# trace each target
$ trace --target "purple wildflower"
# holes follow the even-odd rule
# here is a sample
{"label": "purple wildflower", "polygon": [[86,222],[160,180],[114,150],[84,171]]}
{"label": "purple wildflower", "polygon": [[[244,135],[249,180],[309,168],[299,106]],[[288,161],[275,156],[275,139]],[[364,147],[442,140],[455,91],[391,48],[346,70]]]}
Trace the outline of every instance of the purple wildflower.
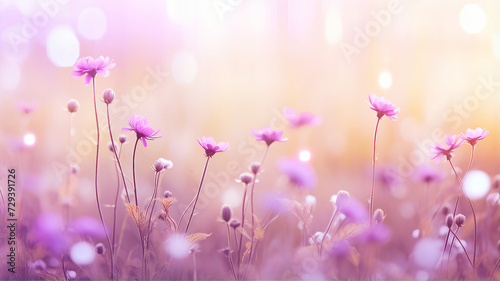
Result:
{"label": "purple wildflower", "polygon": [[283,109],[283,114],[285,118],[289,121],[291,129],[292,128],[298,128],[306,125],[315,126],[319,125],[323,121],[321,117],[308,112],[298,113],[292,108],[288,107],[287,107]]}
{"label": "purple wildflower", "polygon": [[205,154],[207,157],[211,157],[216,154],[214,153],[220,152],[224,152],[228,150],[229,148],[229,144],[224,142],[219,142],[217,145],[213,137],[202,137],[200,138],[202,139],[198,138],[198,142],[205,150]]}
{"label": "purple wildflower", "polygon": [[289,177],[290,181],[296,184],[300,187],[308,189],[312,189],[317,183],[317,178],[315,173],[311,166],[304,162],[298,160],[290,159],[283,159],[278,162],[278,167],[281,172],[285,174]]}
{"label": "purple wildflower", "polygon": [[264,141],[269,147],[273,142],[277,141],[280,142],[284,142],[288,140],[287,138],[282,138],[283,132],[282,130],[274,130],[270,127],[266,127],[258,130],[253,129],[251,133],[251,134],[255,136],[257,141]]}
{"label": "purple wildflower", "polygon": [[82,82],[87,85],[89,84],[92,78],[99,74],[105,77],[109,76],[110,71],[108,70],[116,66],[112,59],[109,59],[109,57],[104,58],[103,56],[98,57],[100,58],[95,59],[89,56],[78,59],[74,66],[75,70],[70,73],[77,78],[79,78],[84,75],[87,74]]}
{"label": "purple wildflower", "polygon": [[141,139],[144,146],[145,147],[147,147],[147,143],[146,140],[152,140],[162,137],[160,136],[156,136],[160,130],[156,131],[155,132],[149,124],[146,118],[140,115],[137,115],[133,114],[129,121],[129,124],[131,128],[124,128],[123,127],[122,132],[127,131],[134,131],[136,134],[138,139]]}

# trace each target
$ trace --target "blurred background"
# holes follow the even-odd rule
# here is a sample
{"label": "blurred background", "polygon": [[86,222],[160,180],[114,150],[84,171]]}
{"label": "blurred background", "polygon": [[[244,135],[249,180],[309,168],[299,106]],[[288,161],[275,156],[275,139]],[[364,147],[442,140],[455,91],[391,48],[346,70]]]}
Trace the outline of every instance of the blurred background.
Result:
{"label": "blurred background", "polygon": [[[171,190],[180,203],[172,216],[176,218],[195,193],[205,159],[196,137],[210,136],[230,144],[231,150],[216,155],[210,165],[200,210],[210,210],[211,216],[200,214],[194,219],[213,224],[223,202],[238,209],[243,189],[234,179],[247,170],[251,161],[260,161],[265,147],[255,142],[249,131],[267,126],[283,130],[289,142],[272,144],[257,191],[258,204],[263,205],[268,194],[288,191],[285,177],[279,173],[275,162],[281,158],[299,158],[313,166],[319,182],[310,193],[318,198],[318,216],[311,228],[323,230],[331,213],[330,196],[344,188],[365,204],[371,182],[371,159],[376,113],[368,108],[368,93],[383,96],[402,109],[398,121],[382,118],[377,143],[377,172],[382,180],[376,186],[376,205],[394,212],[388,224],[404,222],[415,217],[423,189],[411,180],[416,167],[429,162],[429,148],[447,135],[464,132],[468,128],[483,127],[491,134],[477,146],[473,167],[492,177],[498,172],[500,100],[500,1],[436,1],[396,0],[379,1],[251,0],[73,1],[69,0],[11,1],[1,0],[0,5],[0,153],[4,176],[8,167],[17,167],[20,190],[39,199],[38,211],[59,211],[60,205],[57,195],[65,180],[69,163],[80,167],[72,216],[96,215],[93,182],[95,148],[89,138],[95,138],[95,122],[93,114],[92,88],[70,74],[77,59],[84,56],[109,57],[116,63],[109,77],[96,76],[96,86],[99,97],[107,87],[116,91],[117,99],[111,106],[113,133],[118,136],[132,114],[144,115],[162,138],[149,142],[148,147],[138,146],[138,181],[144,201],[152,193],[153,179],[152,164],[159,156],[173,161],[174,167],[165,173],[160,190]],[[112,204],[116,183],[112,157],[106,146],[110,138],[106,127],[101,140],[102,149],[100,180],[104,204]],[[320,126],[291,129],[282,114],[284,106],[313,113],[324,118]],[[127,132],[129,140],[123,147],[125,173],[131,178],[131,159],[134,136]],[[470,148],[464,145],[456,152],[455,165],[463,171],[468,167]],[[72,98],[79,100],[80,108],[74,115],[70,149],[70,116],[65,105]],[[448,174],[448,185],[454,184],[447,162],[434,165]],[[99,102],[101,124],[105,126],[105,105]],[[210,232],[202,223],[192,230]],[[411,225],[398,231],[409,237]]]}

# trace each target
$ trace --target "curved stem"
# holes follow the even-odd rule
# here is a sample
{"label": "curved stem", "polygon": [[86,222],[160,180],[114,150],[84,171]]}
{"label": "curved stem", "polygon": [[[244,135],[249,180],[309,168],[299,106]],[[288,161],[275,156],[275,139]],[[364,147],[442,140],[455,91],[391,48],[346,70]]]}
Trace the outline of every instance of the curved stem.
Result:
{"label": "curved stem", "polygon": [[371,227],[372,225],[372,220],[374,204],[373,205],[374,198],[374,194],[375,174],[376,152],[376,145],[377,133],[379,125],[380,119],[382,118],[378,118],[375,129],[373,145],[372,167],[372,182],[370,199],[369,204],[370,205],[369,212],[369,223]]}
{"label": "curved stem", "polygon": [[[97,107],[95,87],[95,79],[92,77],[93,89],[94,107],[96,123],[97,136],[96,145],[96,150],[95,173],[95,181],[94,181],[96,200],[97,206],[100,219],[106,235],[106,237],[110,251],[112,252],[112,247],[108,232],[105,225],[100,205],[98,190],[98,173],[99,153],[99,149],[100,133],[98,115],[97,111]],[[111,279],[114,280],[114,272],[113,253],[110,254],[111,264]]]}
{"label": "curved stem", "polygon": [[230,224],[226,223],[228,236],[228,257],[231,269],[234,276],[235,280],[238,280],[238,278],[234,265],[232,258],[231,251],[230,234],[230,230],[229,225]]}
{"label": "curved stem", "polygon": [[61,263],[62,265],[63,274],[65,279],[65,281],[68,281],[68,278],[65,267],[65,256],[66,258],[65,254],[63,254]]}
{"label": "curved stem", "polygon": [[[242,211],[242,217],[241,226],[244,230],[245,218],[245,211],[247,190],[248,184],[245,184],[245,189],[243,198]],[[238,250],[238,267],[240,267],[241,261],[241,252],[243,236],[243,233],[240,233],[240,238]]]}
{"label": "curved stem", "polygon": [[138,197],[136,183],[135,163],[135,158],[137,146],[139,139],[139,137],[137,137],[137,138],[134,145],[133,156],[133,163],[132,161],[133,169],[133,178],[135,202],[135,204],[138,208],[139,207],[138,202]]}
{"label": "curved stem", "polygon": [[323,244],[326,237],[329,232],[335,218],[338,209],[336,208],[334,212],[326,229],[323,235],[323,237],[321,241],[319,252],[319,256],[323,255],[322,254]]}
{"label": "curved stem", "polygon": [[500,263],[500,258],[499,258],[496,263],[495,268],[494,266],[493,270],[490,275],[488,281],[492,280],[492,278],[494,274]]}
{"label": "curved stem", "polygon": [[[117,211],[117,204],[119,196],[120,186],[120,180],[119,173],[118,169],[116,169],[117,177],[117,189],[115,197],[115,199],[113,207],[114,211],[113,218],[113,222],[112,239],[113,253],[115,253],[115,245],[116,231]],[[121,152],[122,144],[121,146],[120,144],[120,154]],[[115,168],[117,168],[116,165],[115,163]]]}
{"label": "curved stem", "polygon": [[200,183],[194,203],[187,225],[184,233],[186,234],[189,228],[196,206],[202,187],[202,186],[207,169],[209,162],[209,161],[211,157],[207,157],[206,163],[204,169]]}
{"label": "curved stem", "polygon": [[474,268],[473,263],[470,258],[464,246],[461,241],[451,229],[450,227],[450,231],[456,239],[460,244],[461,245],[468,260],[472,267]]}

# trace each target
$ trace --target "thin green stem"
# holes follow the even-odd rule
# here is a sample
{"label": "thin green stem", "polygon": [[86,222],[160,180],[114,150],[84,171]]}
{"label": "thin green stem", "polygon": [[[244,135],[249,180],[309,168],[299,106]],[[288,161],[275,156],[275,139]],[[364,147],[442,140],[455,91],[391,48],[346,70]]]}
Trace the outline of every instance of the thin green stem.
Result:
{"label": "thin green stem", "polygon": [[197,202],[199,198],[199,196],[201,192],[202,186],[207,169],[209,163],[210,157],[207,156],[207,158],[206,162],[202,176],[200,183],[194,203],[187,225],[184,233],[186,234],[189,228],[194,212],[195,211]]}

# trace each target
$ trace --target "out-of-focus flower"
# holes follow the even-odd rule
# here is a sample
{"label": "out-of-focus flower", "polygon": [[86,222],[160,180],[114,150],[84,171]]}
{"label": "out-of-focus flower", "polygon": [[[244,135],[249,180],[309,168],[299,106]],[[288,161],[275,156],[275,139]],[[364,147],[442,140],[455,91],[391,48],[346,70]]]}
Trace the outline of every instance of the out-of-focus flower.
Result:
{"label": "out-of-focus flower", "polygon": [[445,219],[445,223],[448,228],[451,228],[453,225],[454,219],[453,214],[449,213],[446,217]]}
{"label": "out-of-focus flower", "polygon": [[105,248],[103,244],[101,243],[97,243],[95,246],[96,253],[100,255],[102,255],[104,252]]}
{"label": "out-of-focus flower", "polygon": [[343,258],[347,256],[351,248],[351,247],[348,241],[344,239],[337,241],[335,241],[328,250],[328,252],[329,256],[335,258]]}
{"label": "out-of-focus flower", "polygon": [[34,270],[45,271],[46,269],[46,263],[42,260],[36,260],[35,262],[31,264],[31,268]]}
{"label": "out-of-focus flower", "polygon": [[438,182],[445,178],[445,173],[440,170],[435,168],[435,167],[427,165],[422,165],[417,168],[417,169],[414,174],[413,177],[415,181],[423,182],[427,184],[429,184],[433,182]]}
{"label": "out-of-focus flower", "polygon": [[88,236],[96,238],[104,238],[105,236],[105,232],[101,223],[93,217],[87,216],[83,216],[75,219],[70,223],[70,227],[74,230],[80,235]]}
{"label": "out-of-focus flower", "polygon": [[455,223],[458,227],[462,227],[464,224],[466,220],[466,219],[465,215],[461,214],[459,214],[455,216]]}
{"label": "out-of-focus flower", "polygon": [[237,220],[238,219],[233,219],[232,221],[231,219],[230,226],[235,229],[239,227],[241,225],[241,221]]}
{"label": "out-of-focus flower", "polygon": [[70,113],[74,113],[78,110],[79,106],[79,102],[75,99],[70,99],[67,104],[67,109]]}
{"label": "out-of-focus flower", "polygon": [[356,198],[352,197],[349,197],[343,205],[341,209],[339,211],[345,215],[346,219],[353,223],[360,223],[368,220],[367,212],[365,206],[359,202]]}
{"label": "out-of-focus flower", "polygon": [[164,244],[166,252],[173,258],[176,259],[182,259],[186,258],[189,254],[190,249],[190,245],[187,239],[183,236],[179,234],[174,234],[168,238]]}
{"label": "out-of-focus flower", "polygon": [[391,229],[384,224],[380,223],[382,224],[374,224],[373,226],[365,228],[361,233],[356,236],[356,240],[362,243],[369,243],[384,244],[388,242],[391,238],[392,237],[392,233]]}
{"label": "out-of-focus flower", "polygon": [[145,147],[147,147],[147,143],[146,140],[153,140],[159,138],[161,138],[161,136],[156,136],[160,130],[156,131],[155,132],[149,124],[146,118],[140,115],[135,115],[134,113],[129,120],[129,124],[131,128],[124,128],[123,127],[122,132],[127,131],[134,131],[136,134],[138,139],[141,139],[144,146]]}
{"label": "out-of-focus flower", "polygon": [[287,138],[282,138],[283,132],[284,131],[278,130],[274,130],[270,127],[266,127],[258,130],[253,129],[251,133],[251,134],[255,136],[257,141],[264,141],[269,147],[273,142],[277,141],[280,142],[284,142],[288,140]]}
{"label": "out-of-focus flower", "polygon": [[370,108],[375,111],[377,112],[377,118],[381,119],[384,115],[386,116],[390,119],[395,121],[398,117],[396,115],[400,112],[400,108],[396,108],[391,102],[390,100],[387,100],[383,97],[378,97],[374,94],[370,94],[369,96],[369,100],[371,105]]}
{"label": "out-of-focus flower", "polygon": [[261,164],[260,162],[252,162],[250,166],[250,169],[254,175],[257,175],[258,171],[259,172]]}
{"label": "out-of-focus flower", "polygon": [[108,71],[116,65],[109,57],[104,58],[103,56],[98,57],[100,58],[95,59],[89,56],[78,59],[74,65],[75,70],[70,73],[77,78],[79,78],[86,74],[88,74],[84,78],[83,83],[87,85],[89,84],[92,78],[99,74],[105,77],[109,76],[110,71]]}
{"label": "out-of-focus flower", "polygon": [[490,134],[489,133],[489,132],[484,129],[480,128],[476,128],[475,130],[468,128],[465,135],[463,133],[459,135],[460,138],[468,142],[471,146],[475,146],[476,145],[478,141],[483,139]]}
{"label": "out-of-focus flower", "polygon": [[70,165],[70,170],[72,174],[77,174],[79,171],[79,166],[77,164],[74,164]]}
{"label": "out-of-focus flower", "polygon": [[440,143],[436,143],[434,147],[432,153],[435,155],[430,159],[436,159],[436,162],[440,162],[446,155],[446,160],[451,160],[453,151],[457,148],[462,144],[463,144],[464,140],[460,139],[455,135],[450,135],[452,136],[447,136],[445,140],[446,146],[444,146]]}
{"label": "out-of-focus flower", "polygon": [[383,210],[381,209],[376,209],[374,212],[374,221],[378,224],[382,223],[385,219],[386,216]]}
{"label": "out-of-focus flower", "polygon": [[290,181],[302,188],[311,189],[315,186],[317,182],[317,178],[315,173],[311,166],[304,162],[293,159],[281,159],[278,163],[278,169],[289,177]]}
{"label": "out-of-focus flower", "polygon": [[243,183],[246,185],[247,185],[253,181],[253,175],[247,172],[243,172],[245,173],[240,174],[239,179],[235,180],[238,182]]}
{"label": "out-of-focus flower", "polygon": [[496,193],[487,194],[489,195],[486,197],[486,201],[490,207],[494,207],[499,205],[500,195],[497,191]]}
{"label": "out-of-focus flower", "polygon": [[231,208],[227,205],[223,205],[221,211],[221,216],[222,218],[226,223],[230,221],[232,216],[232,212]]}
{"label": "out-of-focus flower", "polygon": [[123,144],[124,143],[128,140],[127,139],[126,135],[123,134],[119,136],[119,142]]}
{"label": "out-of-focus flower", "polygon": [[172,196],[172,192],[168,190],[165,190],[163,194],[164,198],[168,198]]}
{"label": "out-of-focus flower", "polygon": [[[308,241],[310,245],[318,244],[321,243],[325,234],[324,232],[316,232],[311,236]],[[330,240],[331,238],[332,237],[328,234],[326,234],[326,240]]]}
{"label": "out-of-focus flower", "polygon": [[106,104],[110,104],[114,101],[115,97],[115,94],[113,90],[111,89],[106,89],[103,93],[103,100]]}
{"label": "out-of-focus flower", "polygon": [[377,171],[376,176],[379,181],[386,187],[391,188],[395,187],[400,181],[399,176],[396,169],[392,166],[383,166]]}
{"label": "out-of-focus flower", "polygon": [[339,190],[336,195],[334,195],[332,196],[330,201],[334,204],[336,205],[339,210],[343,208],[343,206],[345,206],[350,197],[350,195],[347,191],[343,190]]}
{"label": "out-of-focus flower", "polygon": [[298,113],[292,108],[288,107],[287,107],[283,109],[283,114],[285,118],[289,121],[291,129],[292,128],[298,128],[305,125],[315,126],[319,125],[323,121],[321,117],[308,112]]}
{"label": "out-of-focus flower", "polygon": [[22,102],[18,102],[17,106],[19,110],[21,110],[23,113],[28,114],[34,111],[38,108],[38,105],[35,103],[29,103],[21,101]]}
{"label": "out-of-focus flower", "polygon": [[113,144],[110,140],[107,145],[109,150],[112,152],[115,152],[113,151],[117,150],[117,146],[115,143],[113,147]]}
{"label": "out-of-focus flower", "polygon": [[55,254],[61,254],[67,250],[68,242],[68,237],[64,233],[64,225],[62,217],[58,214],[54,213],[47,213],[39,216],[36,221],[35,225],[36,237],[38,242],[42,245],[48,250]]}
{"label": "out-of-focus flower", "polygon": [[212,137],[201,137],[201,139],[199,138],[197,139],[199,144],[205,149],[205,154],[207,157],[211,157],[217,153],[220,152],[224,152],[228,150],[229,148],[229,144],[224,142],[219,142],[217,145],[215,141]]}

